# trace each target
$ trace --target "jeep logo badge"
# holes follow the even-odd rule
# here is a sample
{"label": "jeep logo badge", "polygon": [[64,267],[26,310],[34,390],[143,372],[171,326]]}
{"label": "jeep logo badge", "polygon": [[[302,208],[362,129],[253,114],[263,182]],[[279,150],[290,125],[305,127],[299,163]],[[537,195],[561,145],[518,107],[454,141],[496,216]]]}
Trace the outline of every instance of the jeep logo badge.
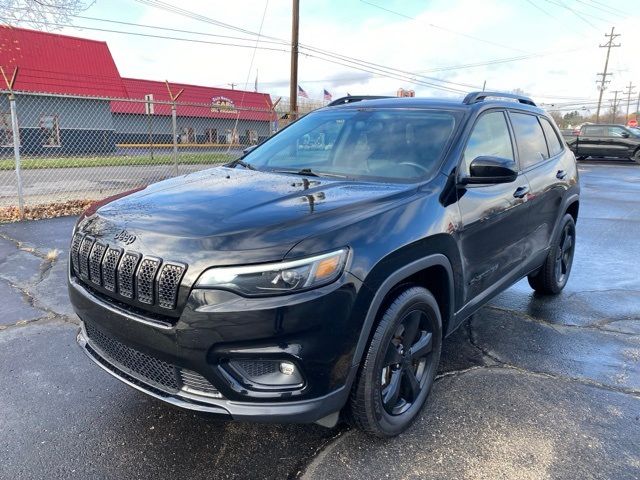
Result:
{"label": "jeep logo badge", "polygon": [[127,245],[131,244],[136,240],[136,236],[127,232],[126,230],[122,230],[114,236],[114,239],[122,242]]}

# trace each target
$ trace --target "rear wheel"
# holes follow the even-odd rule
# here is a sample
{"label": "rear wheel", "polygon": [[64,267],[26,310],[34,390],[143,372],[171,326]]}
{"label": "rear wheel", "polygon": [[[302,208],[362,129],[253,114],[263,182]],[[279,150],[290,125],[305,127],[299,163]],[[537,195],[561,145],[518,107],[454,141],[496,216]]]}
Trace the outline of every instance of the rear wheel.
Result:
{"label": "rear wheel", "polygon": [[440,357],[442,337],[442,321],[436,300],[429,291],[421,287],[408,287],[395,297],[383,313],[364,358],[354,385],[348,407],[348,417],[353,425],[370,434],[380,437],[388,437],[396,435],[408,428],[423,406],[433,383]]}
{"label": "rear wheel", "polygon": [[558,294],[565,286],[568,280],[571,270],[575,248],[576,233],[575,232],[575,223],[573,217],[569,214],[565,214],[562,220],[561,226],[558,237],[553,245],[550,249],[544,264],[537,272],[528,276],[528,280],[531,287],[537,292],[545,294]]}

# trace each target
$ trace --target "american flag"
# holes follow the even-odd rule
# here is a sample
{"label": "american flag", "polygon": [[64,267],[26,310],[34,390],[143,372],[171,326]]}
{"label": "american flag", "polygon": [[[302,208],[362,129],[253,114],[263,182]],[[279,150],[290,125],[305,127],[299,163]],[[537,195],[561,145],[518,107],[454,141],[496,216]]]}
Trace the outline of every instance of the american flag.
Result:
{"label": "american flag", "polygon": [[323,99],[328,101],[332,100],[332,96],[325,88],[324,90]]}
{"label": "american flag", "polygon": [[303,88],[298,85],[298,96],[306,98],[310,98],[309,97],[307,93]]}

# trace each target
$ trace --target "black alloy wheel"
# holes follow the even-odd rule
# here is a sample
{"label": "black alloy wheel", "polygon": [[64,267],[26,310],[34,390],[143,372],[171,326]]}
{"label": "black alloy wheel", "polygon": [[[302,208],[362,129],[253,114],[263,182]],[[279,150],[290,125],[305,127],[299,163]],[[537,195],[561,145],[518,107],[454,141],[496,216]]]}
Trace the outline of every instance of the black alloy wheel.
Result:
{"label": "black alloy wheel", "polygon": [[550,248],[545,261],[541,268],[528,276],[528,280],[531,287],[537,292],[543,294],[556,294],[560,293],[568,281],[572,266],[575,251],[576,237],[575,221],[570,214],[565,214],[561,222],[559,233],[555,242]]}
{"label": "black alloy wheel", "polygon": [[557,249],[555,265],[555,278],[558,285],[564,285],[568,279],[568,277],[572,265],[573,257],[575,230],[571,224],[567,223],[562,230],[559,245]]}
{"label": "black alloy wheel", "polygon": [[346,410],[348,420],[356,427],[374,436],[387,437],[397,435],[409,427],[424,405],[434,380],[440,358],[442,339],[442,321],[438,304],[434,296],[423,287],[407,285],[397,291],[378,315],[379,319],[361,363]]}
{"label": "black alloy wheel", "polygon": [[418,397],[424,386],[432,359],[433,347],[433,333],[430,329],[425,312],[418,310],[414,310],[403,317],[387,347],[382,369],[381,382],[381,390],[382,400],[385,410],[392,415],[400,415],[408,410]]}

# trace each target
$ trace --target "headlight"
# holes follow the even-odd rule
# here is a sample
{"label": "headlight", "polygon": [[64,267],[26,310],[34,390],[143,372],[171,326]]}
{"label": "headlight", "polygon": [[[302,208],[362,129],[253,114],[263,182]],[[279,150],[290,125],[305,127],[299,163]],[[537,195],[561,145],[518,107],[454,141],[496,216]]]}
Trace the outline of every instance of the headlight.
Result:
{"label": "headlight", "polygon": [[234,267],[211,268],[203,273],[195,286],[202,288],[211,288],[228,289],[247,296],[292,293],[317,287],[331,283],[340,277],[345,266],[348,250],[346,248],[340,250],[303,259],[268,264]]}

